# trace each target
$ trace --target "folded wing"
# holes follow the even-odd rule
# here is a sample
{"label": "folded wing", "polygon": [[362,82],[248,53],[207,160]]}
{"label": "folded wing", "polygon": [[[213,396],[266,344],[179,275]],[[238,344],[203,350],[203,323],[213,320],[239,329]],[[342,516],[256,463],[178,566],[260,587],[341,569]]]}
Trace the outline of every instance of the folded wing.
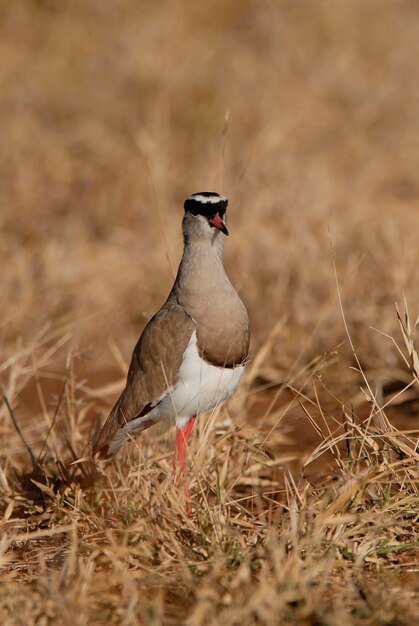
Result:
{"label": "folded wing", "polygon": [[[134,350],[128,374],[125,388],[115,404],[107,420],[100,431],[92,439],[93,454],[105,458],[112,454],[109,445],[120,430],[131,421],[140,417],[145,417],[172,388],[181,364],[184,353],[195,327],[193,320],[178,303],[173,301],[167,303],[147,324]],[[154,422],[144,419],[144,429]]]}

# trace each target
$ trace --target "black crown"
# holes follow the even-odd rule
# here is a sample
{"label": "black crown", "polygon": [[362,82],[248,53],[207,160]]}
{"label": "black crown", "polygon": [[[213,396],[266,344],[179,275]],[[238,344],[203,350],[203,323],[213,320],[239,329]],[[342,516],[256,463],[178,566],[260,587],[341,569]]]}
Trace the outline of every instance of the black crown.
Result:
{"label": "black crown", "polygon": [[218,213],[222,218],[226,211],[228,203],[228,199],[224,196],[215,192],[199,192],[191,195],[185,200],[184,206],[185,212],[195,215],[201,215],[209,219],[213,218]]}

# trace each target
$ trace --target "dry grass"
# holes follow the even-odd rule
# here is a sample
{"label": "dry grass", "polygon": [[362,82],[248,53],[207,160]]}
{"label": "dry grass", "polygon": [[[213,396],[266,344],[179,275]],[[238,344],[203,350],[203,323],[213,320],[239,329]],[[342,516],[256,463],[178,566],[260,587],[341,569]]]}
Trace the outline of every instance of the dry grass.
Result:
{"label": "dry grass", "polygon": [[[322,625],[411,625],[419,619],[416,549],[418,540],[418,359],[415,323],[409,319],[405,291],[412,316],[418,311],[418,104],[419,12],[415,0],[317,2],[134,2],[24,0],[0,6],[0,132],[1,136],[0,287],[2,306],[0,383],[10,405],[0,404],[0,623],[7,625],[53,624]],[[153,428],[95,477],[84,458],[91,423],[108,409],[121,386],[131,348],[142,326],[166,295],[182,248],[179,227],[182,199],[191,192],[212,187],[230,197],[229,237],[225,251],[226,264],[250,311],[253,335],[252,358],[245,383],[228,405],[200,422],[190,448],[193,518],[189,519],[172,483],[170,467],[174,433]],[[21,441],[13,417],[34,457]]]}

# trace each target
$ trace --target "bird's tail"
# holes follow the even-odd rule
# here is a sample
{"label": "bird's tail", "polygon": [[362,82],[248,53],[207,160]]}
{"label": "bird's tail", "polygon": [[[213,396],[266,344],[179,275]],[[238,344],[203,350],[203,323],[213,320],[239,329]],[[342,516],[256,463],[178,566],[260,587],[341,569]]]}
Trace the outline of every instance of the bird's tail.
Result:
{"label": "bird's tail", "polygon": [[95,421],[90,436],[90,448],[92,458],[97,458],[100,460],[109,460],[113,455],[117,451],[124,441],[122,439],[118,446],[113,445],[115,437],[119,429],[119,421],[118,417],[122,396],[120,396],[115,404],[104,424],[99,417]]}
{"label": "bird's tail", "polygon": [[155,423],[155,419],[149,416],[151,406],[147,405],[142,412],[129,421],[126,420],[123,409],[123,393],[114,406],[102,427],[99,419],[97,419],[93,427],[90,438],[91,457],[101,460],[109,460],[120,448],[125,442],[132,438],[151,426]]}

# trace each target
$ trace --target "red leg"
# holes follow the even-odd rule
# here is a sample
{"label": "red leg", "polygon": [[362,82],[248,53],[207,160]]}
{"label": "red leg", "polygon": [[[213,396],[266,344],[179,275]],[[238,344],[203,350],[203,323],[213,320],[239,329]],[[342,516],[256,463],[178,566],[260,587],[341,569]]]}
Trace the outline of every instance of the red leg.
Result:
{"label": "red leg", "polygon": [[176,447],[173,459],[173,469],[175,477],[175,483],[176,487],[179,487],[180,481],[180,473],[176,477],[177,459],[179,459],[180,468],[183,474],[184,480],[184,484],[185,496],[188,502],[187,506],[188,514],[191,515],[189,500],[190,495],[188,481],[186,463],[186,445],[196,419],[194,415],[183,428],[177,428],[176,433]]}
{"label": "red leg", "polygon": [[188,440],[190,435],[193,428],[194,424],[196,420],[196,416],[192,416],[184,428],[186,443]]}

